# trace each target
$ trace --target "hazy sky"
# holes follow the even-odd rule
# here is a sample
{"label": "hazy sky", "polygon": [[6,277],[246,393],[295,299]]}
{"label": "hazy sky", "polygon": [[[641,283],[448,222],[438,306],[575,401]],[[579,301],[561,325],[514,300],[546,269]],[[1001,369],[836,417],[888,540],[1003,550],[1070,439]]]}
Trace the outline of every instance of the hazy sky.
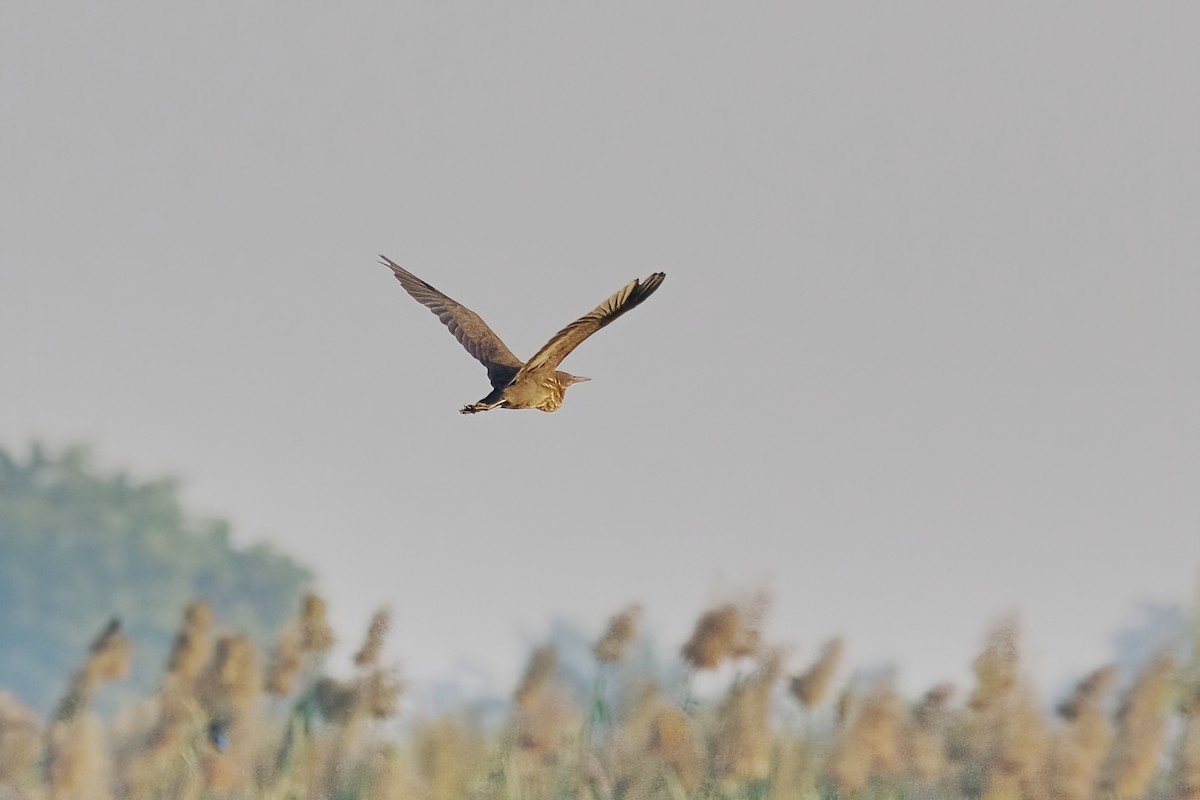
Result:
{"label": "hazy sky", "polygon": [[[0,441],[93,442],[103,464],[181,476],[190,506],[233,520],[243,542],[269,540],[315,566],[341,636],[355,645],[377,605],[395,607],[396,654],[413,678],[446,675],[464,661],[486,664],[504,689],[554,614],[598,633],[608,615],[638,600],[663,647],[677,648],[707,604],[764,585],[776,597],[768,631],[806,662],[824,637],[845,634],[854,664],[896,661],[908,687],[961,674],[999,614],[1022,614],[1031,665],[1046,682],[1081,673],[1110,656],[1110,635],[1146,600],[1189,603],[1200,568],[1200,15],[1195,4],[330,3],[54,4],[17,1],[0,20]],[[563,366],[594,381],[572,389],[558,413],[500,411],[464,418],[456,409],[488,393],[485,373],[375,260],[381,251],[481,314],[522,358],[632,278],[664,270],[668,280],[653,298],[578,349]]]}

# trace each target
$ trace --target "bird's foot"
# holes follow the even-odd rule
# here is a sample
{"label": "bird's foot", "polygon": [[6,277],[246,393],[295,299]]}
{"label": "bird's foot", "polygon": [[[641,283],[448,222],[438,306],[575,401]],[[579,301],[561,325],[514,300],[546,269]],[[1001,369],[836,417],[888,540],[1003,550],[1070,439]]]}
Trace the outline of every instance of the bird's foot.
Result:
{"label": "bird's foot", "polygon": [[475,403],[464,406],[460,411],[461,414],[474,414],[489,410],[490,410],[491,406],[480,403]]}

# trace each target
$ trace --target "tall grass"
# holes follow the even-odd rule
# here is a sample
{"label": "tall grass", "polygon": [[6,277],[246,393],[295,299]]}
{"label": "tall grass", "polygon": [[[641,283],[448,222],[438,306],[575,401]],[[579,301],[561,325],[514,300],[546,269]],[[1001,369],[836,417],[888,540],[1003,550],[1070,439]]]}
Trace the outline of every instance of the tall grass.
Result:
{"label": "tall grass", "polygon": [[[202,601],[187,607],[156,693],[105,722],[90,707],[101,684],[123,677],[130,668],[131,645],[114,620],[82,656],[53,715],[42,720],[11,694],[0,691],[0,797],[39,800],[183,798],[499,800],[765,800],[769,798],[923,798],[1177,800],[1200,797],[1200,664],[1181,665],[1171,654],[1161,652],[1121,687],[1116,668],[1101,665],[1052,711],[1039,702],[1022,669],[1019,626],[1008,619],[987,632],[968,687],[935,686],[918,698],[903,697],[892,675],[855,676],[843,667],[847,649],[841,638],[828,641],[810,663],[789,667],[787,650],[763,640],[766,598],[759,596],[704,611],[679,653],[687,677],[682,695],[627,661],[643,611],[635,606],[616,614],[595,641],[596,683],[583,696],[564,678],[552,645],[533,649],[503,721],[484,721],[469,708],[391,726],[405,688],[395,668],[380,660],[391,619],[385,610],[371,618],[349,677],[332,678],[321,665],[334,640],[321,599],[310,594],[265,655],[242,635],[225,630]],[[690,689],[691,675],[732,663],[735,675],[718,695],[699,700]]]}

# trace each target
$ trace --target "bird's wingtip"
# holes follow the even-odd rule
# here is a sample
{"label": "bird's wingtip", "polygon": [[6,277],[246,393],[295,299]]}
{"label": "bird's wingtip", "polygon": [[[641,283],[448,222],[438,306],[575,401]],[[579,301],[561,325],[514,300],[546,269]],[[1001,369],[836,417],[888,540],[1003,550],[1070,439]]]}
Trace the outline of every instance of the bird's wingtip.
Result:
{"label": "bird's wingtip", "polygon": [[399,265],[383,254],[379,254],[379,261],[378,263],[386,267],[395,274],[398,269],[401,269]]}

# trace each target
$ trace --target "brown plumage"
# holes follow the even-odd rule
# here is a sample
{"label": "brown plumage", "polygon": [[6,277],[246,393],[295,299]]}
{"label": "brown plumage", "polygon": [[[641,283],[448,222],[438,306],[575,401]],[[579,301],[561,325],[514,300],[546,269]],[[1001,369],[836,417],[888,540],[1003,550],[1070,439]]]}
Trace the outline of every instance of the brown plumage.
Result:
{"label": "brown plumage", "polygon": [[485,366],[494,391],[480,401],[463,407],[460,413],[471,414],[498,408],[535,408],[551,413],[561,406],[566,389],[574,383],[591,380],[557,370],[558,365],[580,344],[598,330],[641,303],[659,287],[665,278],[665,273],[654,273],[643,281],[633,280],[594,309],[560,331],[527,362],[519,360],[479,316],[381,254],[381,263],[390,268],[405,290],[416,300],[429,308],[447,327],[465,349]]}

